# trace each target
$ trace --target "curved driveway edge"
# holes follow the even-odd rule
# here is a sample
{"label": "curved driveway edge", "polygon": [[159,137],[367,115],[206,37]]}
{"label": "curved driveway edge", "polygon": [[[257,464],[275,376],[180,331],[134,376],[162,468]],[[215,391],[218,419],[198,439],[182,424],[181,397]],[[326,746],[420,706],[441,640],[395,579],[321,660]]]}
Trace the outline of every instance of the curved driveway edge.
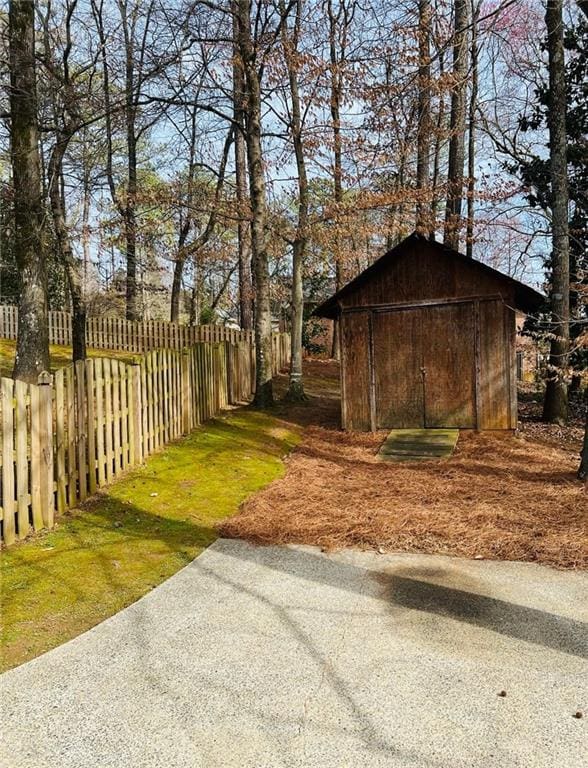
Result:
{"label": "curved driveway edge", "polygon": [[219,540],[187,567],[127,609],[74,640],[0,677],[0,700],[2,725],[0,766],[6,768],[270,768],[318,766],[322,768],[433,767],[582,768],[588,751],[588,573],[558,571],[531,564],[476,561],[417,554],[380,555],[349,550],[329,555],[311,547],[259,548],[239,541]]}

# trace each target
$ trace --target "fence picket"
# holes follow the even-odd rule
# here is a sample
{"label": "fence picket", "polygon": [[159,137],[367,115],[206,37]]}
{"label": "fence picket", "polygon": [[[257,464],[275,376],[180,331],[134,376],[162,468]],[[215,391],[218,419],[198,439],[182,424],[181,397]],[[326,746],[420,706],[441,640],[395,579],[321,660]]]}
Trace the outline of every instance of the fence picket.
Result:
{"label": "fence picket", "polygon": [[86,371],[84,361],[76,361],[75,366],[76,394],[77,447],[78,463],[78,487],[80,502],[86,499],[88,490],[87,483],[87,476],[88,472],[87,461],[87,412],[86,389]]}
{"label": "fence picket", "polygon": [[67,408],[67,456],[68,462],[67,467],[68,485],[68,505],[71,509],[76,506],[78,496],[77,491],[78,470],[76,444],[77,446],[77,427],[75,415],[75,398],[74,375],[74,367],[71,365],[65,369],[65,388]]}
{"label": "fence picket", "polygon": [[97,468],[97,480],[99,488],[106,484],[105,458],[105,432],[104,409],[104,391],[103,362],[103,358],[96,358],[94,362],[95,405],[96,428],[95,426],[96,442]]}
{"label": "fence picket", "polygon": [[120,392],[120,375],[117,361],[111,360],[112,401],[113,427],[113,442],[114,476],[118,474],[122,467],[121,434]]}
{"label": "fence picket", "polygon": [[41,469],[40,421],[39,402],[39,387],[31,384],[29,388],[30,392],[31,426],[31,502],[33,525],[35,531],[43,529],[43,516],[41,496],[41,481],[40,477]]}
{"label": "fence picket", "polygon": [[97,468],[96,445],[96,421],[95,406],[96,402],[95,393],[95,361],[92,359],[86,359],[86,390],[87,412],[87,440],[88,462],[88,488],[90,494],[95,494],[97,487]]}
{"label": "fence picket", "polygon": [[[144,347],[147,334],[154,347],[133,365],[106,357],[79,361],[55,372],[53,385],[48,374],[37,386],[4,378],[1,384],[0,445],[2,449],[1,484],[2,539],[6,544],[27,536],[31,527],[36,531],[54,526],[55,510],[59,515],[157,450],[217,414],[230,403],[248,400],[254,385],[254,359],[250,343],[251,335],[210,326],[185,328],[152,320],[130,325],[110,318],[90,319],[87,334],[96,346],[116,343],[127,348]],[[60,312],[52,318],[54,332],[62,342],[69,340],[69,315]],[[276,366],[284,367],[289,349],[287,338],[277,337],[274,343]],[[0,307],[0,331],[10,334],[15,313]],[[188,349],[182,346],[187,342],[194,342]]]}
{"label": "fence picket", "polygon": [[103,358],[104,394],[105,428],[105,445],[106,467],[106,482],[111,483],[114,474],[113,461],[113,418],[112,397],[111,374],[111,360],[108,358]]}
{"label": "fence picket", "polygon": [[39,417],[40,425],[39,432],[41,451],[41,462],[40,473],[42,514],[44,527],[49,528],[53,527],[54,521],[54,448],[52,402],[52,390],[50,378],[48,375],[39,386],[40,393],[39,397],[40,413]]}
{"label": "fence picket", "polygon": [[2,479],[3,505],[3,530],[4,540],[7,545],[14,543],[16,536],[15,503],[14,472],[14,406],[13,402],[14,392],[14,383],[12,379],[2,377],[0,393],[2,398]]}
{"label": "fence picket", "polygon": [[129,467],[129,419],[128,396],[128,389],[129,379],[127,371],[128,367],[119,360],[120,396],[121,430],[121,455],[122,469],[125,470]]}
{"label": "fence picket", "polygon": [[64,375],[65,369],[60,369],[56,372],[54,381],[55,387],[55,405],[56,417],[55,421],[56,443],[57,504],[57,510],[60,515],[67,509],[66,465],[65,422],[65,402]]}
{"label": "fence picket", "polygon": [[14,385],[15,401],[16,405],[15,414],[15,424],[16,432],[15,437],[16,459],[16,493],[17,503],[18,537],[23,540],[28,534],[30,525],[29,516],[29,473],[27,405],[29,386],[24,381],[15,380]]}

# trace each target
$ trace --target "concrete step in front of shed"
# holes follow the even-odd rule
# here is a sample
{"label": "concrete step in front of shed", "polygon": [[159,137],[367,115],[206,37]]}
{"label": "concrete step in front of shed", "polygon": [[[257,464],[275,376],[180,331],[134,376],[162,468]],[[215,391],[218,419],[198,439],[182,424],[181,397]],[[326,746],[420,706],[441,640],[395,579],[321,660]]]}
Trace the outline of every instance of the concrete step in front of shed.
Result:
{"label": "concrete step in front of shed", "polygon": [[396,429],[391,431],[378,452],[378,458],[389,461],[414,461],[447,458],[452,454],[459,436],[459,429]]}

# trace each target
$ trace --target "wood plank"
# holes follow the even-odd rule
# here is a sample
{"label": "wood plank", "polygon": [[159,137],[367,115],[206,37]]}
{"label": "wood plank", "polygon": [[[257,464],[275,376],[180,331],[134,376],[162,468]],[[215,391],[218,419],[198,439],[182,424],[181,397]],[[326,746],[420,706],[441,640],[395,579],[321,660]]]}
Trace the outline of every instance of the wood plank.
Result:
{"label": "wood plank", "polygon": [[169,379],[170,357],[168,348],[160,350],[160,411],[162,415],[162,446],[170,441],[170,401],[171,393],[169,385]]}
{"label": "wood plank", "polygon": [[367,312],[361,314],[343,315],[340,320],[340,324],[343,347],[345,351],[343,366],[345,401],[345,408],[343,412],[344,422],[344,429],[370,430],[371,426],[370,401],[369,397],[370,385],[369,350],[369,317]]}
{"label": "wood plank", "polygon": [[111,361],[109,358],[103,358],[104,389],[105,434],[106,473],[106,479],[107,483],[113,482],[114,474],[113,437],[113,421],[112,390]]}
{"label": "wood plank", "polygon": [[29,476],[28,433],[27,404],[29,387],[26,383],[17,379],[14,383],[15,401],[15,437],[16,459],[16,491],[17,509],[18,537],[23,540],[28,534],[30,526],[29,513],[29,501],[30,497]]}
{"label": "wood plank", "polygon": [[39,532],[43,527],[43,516],[41,490],[41,457],[42,447],[40,443],[40,388],[33,384],[29,385],[30,397],[31,421],[31,503],[33,526],[34,530]]}
{"label": "wood plank", "polygon": [[129,402],[129,446],[130,462],[135,465],[141,464],[143,454],[143,414],[141,390],[141,366],[136,363],[131,366],[130,375]]}
{"label": "wood plank", "polygon": [[188,350],[183,350],[181,360],[181,374],[180,378],[181,384],[181,402],[182,433],[185,435],[189,433],[192,427],[190,387],[190,358]]}
{"label": "wood plank", "polygon": [[51,384],[51,378],[48,373],[44,373],[39,376],[39,434],[40,456],[39,478],[41,510],[44,527],[53,528],[54,520],[54,453],[53,436],[54,438],[52,404],[53,396]]}
{"label": "wood plank", "polygon": [[96,358],[94,365],[94,372],[96,405],[95,409],[96,423],[96,450],[97,472],[97,482],[99,487],[106,485],[106,465],[105,438],[104,403],[104,389],[103,362],[102,358]]}
{"label": "wood plank", "polygon": [[147,368],[147,356],[141,362],[141,411],[143,438],[143,458],[146,458],[150,452],[150,428],[149,405],[149,394]]}
{"label": "wood plank", "polygon": [[129,402],[128,395],[130,367],[119,361],[120,397],[121,421],[121,455],[122,469],[126,470],[129,465],[130,448],[129,433]]}
{"label": "wood plank", "polygon": [[55,402],[56,422],[55,426],[56,434],[56,469],[57,491],[57,510],[59,514],[63,514],[67,508],[66,454],[66,448],[65,399],[65,376],[64,369],[58,369],[55,374],[54,382],[55,386]]}
{"label": "wood plank", "polygon": [[2,399],[2,496],[3,518],[3,537],[6,545],[12,544],[16,539],[16,514],[14,468],[15,463],[14,448],[14,381],[9,378],[2,378],[0,392]]}
{"label": "wood plank", "polygon": [[75,366],[76,394],[77,447],[78,465],[79,496],[80,501],[84,501],[88,494],[87,473],[88,475],[87,448],[87,404],[85,366],[84,361],[76,361]]}
{"label": "wood plank", "polygon": [[479,341],[479,415],[478,428],[485,430],[511,429],[511,395],[509,370],[510,364],[510,345],[507,345],[504,304],[500,301],[480,302]]}
{"label": "wood plank", "polygon": [[[424,426],[424,393],[422,373],[423,363],[420,330],[423,323],[422,309],[414,309],[385,313],[374,313],[372,318],[373,330],[373,349],[375,376],[375,396],[376,400],[377,428],[412,428]],[[356,392],[351,392],[346,398],[347,404],[357,396]],[[356,338],[353,343],[357,345],[360,340]]]}
{"label": "wood plank", "polygon": [[154,354],[151,350],[146,357],[146,367],[145,371],[146,381],[147,410],[148,422],[148,446],[145,456],[149,455],[154,452],[156,444],[156,414],[154,406]]}
{"label": "wood plank", "polygon": [[77,433],[76,410],[74,378],[74,369],[72,364],[65,369],[65,404],[67,416],[67,472],[68,494],[68,504],[69,508],[73,508],[77,505],[78,493],[77,489],[78,475],[77,450]]}
{"label": "wood plank", "polygon": [[119,474],[122,468],[121,443],[121,423],[120,400],[120,375],[118,361],[111,360],[112,402],[113,447],[114,471],[115,476]]}
{"label": "wood plank", "polygon": [[95,372],[95,361],[90,358],[85,361],[86,373],[86,392],[87,414],[87,444],[88,466],[88,488],[90,494],[94,494],[97,489],[97,434],[96,415]]}
{"label": "wood plank", "polygon": [[417,461],[447,458],[452,454],[458,440],[459,434],[459,429],[394,429],[388,435],[378,452],[378,458],[388,461]]}
{"label": "wood plank", "polygon": [[433,307],[423,311],[423,324],[420,328],[420,333],[423,343],[423,362],[425,370],[425,427],[448,427],[471,428],[476,427],[475,402],[475,336],[473,303]]}

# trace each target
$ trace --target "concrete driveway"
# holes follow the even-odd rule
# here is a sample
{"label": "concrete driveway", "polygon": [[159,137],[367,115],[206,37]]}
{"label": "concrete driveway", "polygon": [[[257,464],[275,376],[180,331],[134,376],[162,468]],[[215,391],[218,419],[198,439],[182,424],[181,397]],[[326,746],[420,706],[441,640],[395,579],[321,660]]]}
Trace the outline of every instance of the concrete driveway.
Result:
{"label": "concrete driveway", "polygon": [[220,540],[181,572],[134,605],[83,636],[0,677],[2,765],[8,768],[199,768],[266,768],[316,766],[323,768],[369,768],[377,766],[586,768],[588,751],[588,585],[587,573],[560,572],[530,564],[483,562],[424,555],[381,555],[348,551],[328,556],[313,548],[256,548],[241,542]]}

